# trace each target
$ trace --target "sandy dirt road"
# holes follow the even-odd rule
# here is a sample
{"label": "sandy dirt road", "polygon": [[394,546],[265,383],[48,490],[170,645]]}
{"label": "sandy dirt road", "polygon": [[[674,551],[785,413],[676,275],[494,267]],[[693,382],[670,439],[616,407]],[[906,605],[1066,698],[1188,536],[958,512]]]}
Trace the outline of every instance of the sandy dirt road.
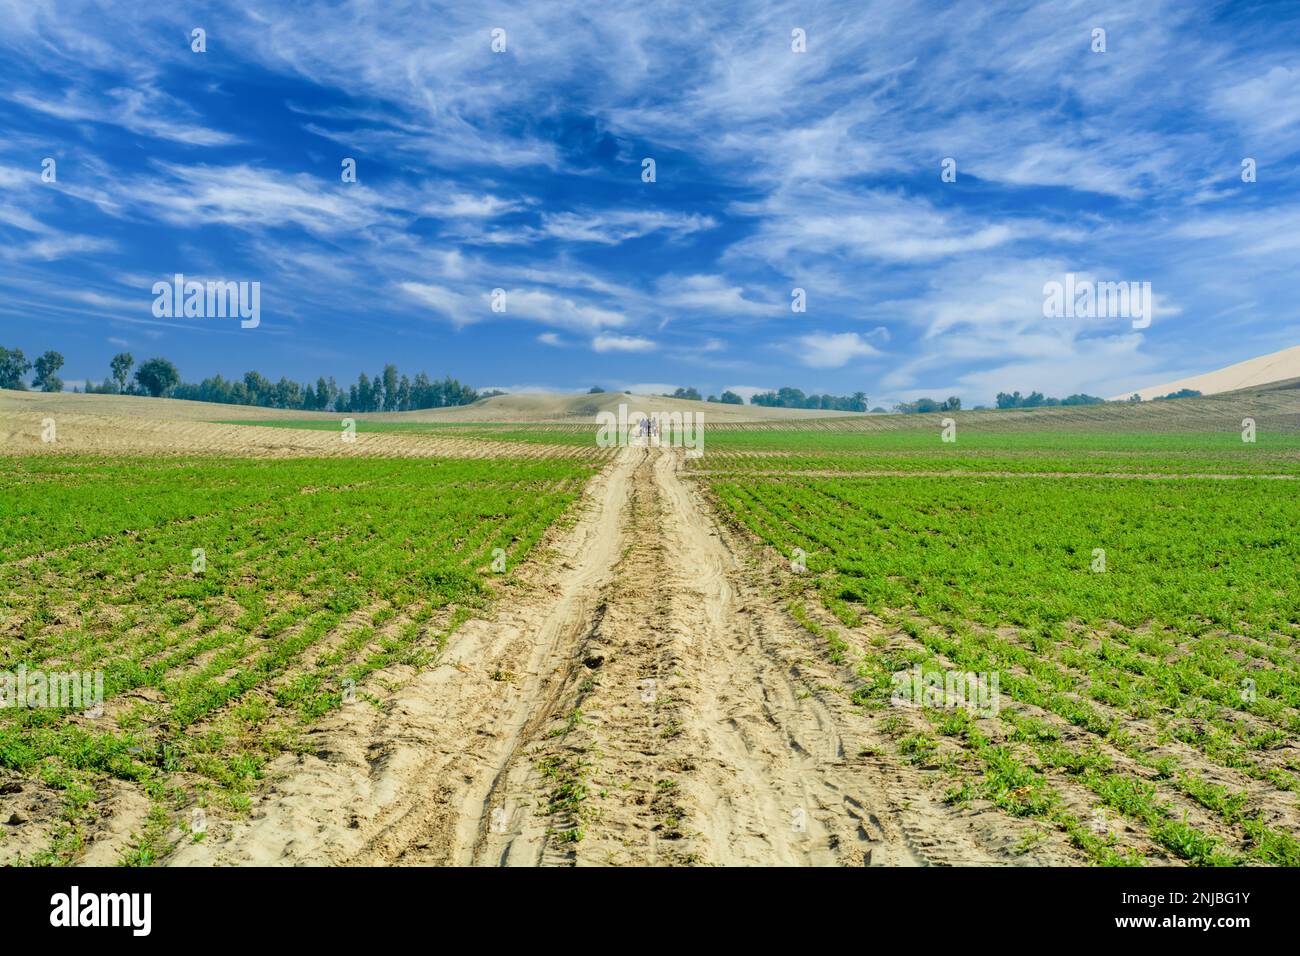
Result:
{"label": "sandy dirt road", "polygon": [[[318,729],[314,756],[284,756],[247,821],[211,828],[205,840],[173,853],[172,864],[595,865],[924,865],[1008,863],[1016,825],[996,816],[962,815],[925,790],[912,769],[884,757],[869,723],[842,691],[847,671],[824,658],[816,639],[795,623],[735,532],[716,522],[697,487],[682,477],[682,458],[668,450],[628,448],[590,484],[576,525],[560,544],[554,575],[529,598],[461,628],[446,646],[440,665],[418,676],[381,707],[349,707]],[[1069,862],[1046,847],[1018,863]]]}

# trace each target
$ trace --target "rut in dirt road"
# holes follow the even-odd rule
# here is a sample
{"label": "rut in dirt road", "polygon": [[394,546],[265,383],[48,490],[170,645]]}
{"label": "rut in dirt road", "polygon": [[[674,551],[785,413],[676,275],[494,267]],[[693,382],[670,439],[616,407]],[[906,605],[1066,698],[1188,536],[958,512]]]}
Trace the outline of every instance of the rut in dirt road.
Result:
{"label": "rut in dirt road", "polygon": [[766,646],[791,626],[757,594],[741,593],[736,582],[743,572],[694,493],[678,476],[679,459],[671,453],[645,449],[630,484],[630,497],[619,517],[627,547],[601,592],[599,620],[583,620],[567,630],[586,637],[569,653],[570,669],[555,673],[527,728],[531,738],[518,740],[484,810],[522,823],[508,828],[483,826],[474,857],[477,863],[808,865],[920,862],[901,828],[889,826],[889,803],[861,770],[845,762],[845,744],[829,711],[793,681]]}
{"label": "rut in dirt road", "polygon": [[382,865],[914,865],[1006,862],[977,828],[922,791],[916,774],[882,757],[881,740],[841,688],[853,680],[787,612],[772,583],[749,564],[747,541],[715,521],[700,491],[681,476],[682,458],[666,449],[627,448],[589,484],[574,527],[554,545],[557,557],[543,582],[487,619],[470,621],[452,635],[435,668],[418,674],[380,708],[353,708],[319,730],[316,755],[288,757],[248,820],[173,855],[172,863],[330,863]]}

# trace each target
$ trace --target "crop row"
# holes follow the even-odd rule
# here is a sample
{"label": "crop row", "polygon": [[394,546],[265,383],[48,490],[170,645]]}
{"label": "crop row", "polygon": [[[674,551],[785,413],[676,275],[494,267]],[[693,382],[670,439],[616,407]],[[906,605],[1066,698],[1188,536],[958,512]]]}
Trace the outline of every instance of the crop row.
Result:
{"label": "crop row", "polygon": [[578,494],[592,466],[553,460],[208,460],[135,462],[9,459],[0,475],[9,514],[0,541],[0,671],[101,672],[106,714],[98,719],[51,708],[11,708],[0,712],[0,767],[71,789],[106,774],[159,789],[181,779],[213,800],[239,804],[267,762],[313,720],[364,690],[367,675],[400,664],[422,666],[432,660],[448,634],[469,613],[483,609]]}
{"label": "crop row", "polygon": [[[1265,479],[1128,481],[1080,478],[800,478],[768,479],[715,480],[713,491],[738,522],[788,556],[796,556],[824,605],[851,629],[871,618],[887,623],[900,643],[889,653],[869,649],[857,659],[860,703],[887,703],[891,673],[911,667],[1000,675],[1001,693],[1011,701],[994,721],[967,721],[947,710],[925,711],[940,736],[960,743],[966,767],[980,778],[974,791],[964,782],[953,791],[965,800],[975,791],[1006,811],[1049,819],[1105,863],[1132,859],[1091,835],[1059,793],[1085,789],[1100,806],[1128,815],[1164,852],[1200,863],[1300,862],[1296,805],[1300,766],[1292,744],[1300,731],[1300,595],[1292,586],[1300,559],[1296,499]],[[904,737],[899,746],[924,757],[939,745],[931,735]],[[1212,823],[1178,822],[1178,807],[1204,812]]]}

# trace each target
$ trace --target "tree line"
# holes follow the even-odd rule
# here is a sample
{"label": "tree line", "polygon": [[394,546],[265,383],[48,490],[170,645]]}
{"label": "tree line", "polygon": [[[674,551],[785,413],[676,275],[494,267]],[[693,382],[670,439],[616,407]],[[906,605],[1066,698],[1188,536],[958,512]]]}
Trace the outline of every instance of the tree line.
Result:
{"label": "tree line", "polygon": [[996,407],[1000,409],[1088,405],[1101,404],[1106,400],[1099,397],[1087,395],[1082,393],[1071,395],[1063,399],[1045,397],[1041,392],[1035,391],[1026,396],[1022,396],[1020,392],[1009,393],[1001,392],[996,395]]}
{"label": "tree line", "polygon": [[[251,370],[240,379],[227,380],[219,374],[196,383],[184,383],[175,365],[163,357],[150,358],[136,367],[133,355],[122,351],[110,360],[110,375],[97,385],[87,381],[86,393],[142,395],[218,403],[292,409],[349,412],[391,412],[470,404],[479,399],[504,393],[496,391],[479,392],[448,375],[438,382],[421,371],[412,379],[389,363],[373,378],[362,372],[355,383],[343,388],[332,377],[301,384],[283,377],[276,383]],[[57,374],[64,364],[64,357],[54,350],[29,361],[21,350],[0,347],[0,389],[28,390],[27,375],[34,372],[30,388],[48,392],[63,391],[64,384]],[[753,395],[749,402],[756,406],[868,412],[868,397],[861,391],[849,396],[806,394],[798,388],[786,387]],[[996,397],[997,409],[1011,409],[1102,404],[1105,399],[1081,393],[1058,399],[1034,391],[1027,394],[999,392]],[[959,411],[963,404],[957,396],[940,401],[925,397],[894,405],[895,413],[912,414]],[[729,389],[705,399],[697,389],[679,387],[664,397],[743,406],[744,398]],[[1201,396],[1199,390],[1183,389],[1157,398],[1163,400]],[[605,392],[602,387],[592,386],[590,394]],[[1141,401],[1136,393],[1128,401]]]}
{"label": "tree line", "polygon": [[[750,404],[769,407],[806,408],[864,412],[868,410],[866,393],[858,392],[852,396],[808,395],[798,388],[783,387],[776,391],[757,393],[750,398]],[[672,393],[661,393],[665,397],[721,404],[740,405],[746,404],[744,398],[732,390],[724,390],[720,396],[710,394],[706,399],[695,387],[677,387]],[[600,386],[592,386],[587,394],[602,394],[607,390]]]}
{"label": "tree line", "polygon": [[757,393],[751,397],[750,403],[757,406],[830,410],[857,412],[867,412],[868,402],[866,394],[860,391],[850,396],[836,396],[828,394],[817,394],[805,395],[801,389],[789,387],[782,387],[775,391]]}
{"label": "tree line", "polygon": [[[93,394],[114,394],[177,398],[198,401],[290,409],[349,412],[405,411],[466,404],[502,393],[497,391],[480,392],[448,375],[438,382],[422,371],[411,378],[389,363],[373,379],[362,371],[356,383],[341,388],[333,378],[319,377],[315,383],[299,383],[284,377],[274,383],[255,370],[247,372],[241,379],[228,380],[219,374],[196,383],[184,383],[174,363],[158,356],[136,365],[133,355],[123,351],[110,360],[110,375],[98,384],[87,381],[85,392]],[[56,374],[65,361],[62,355],[51,350],[34,361],[28,361],[21,350],[0,348],[0,388],[28,390],[27,374],[36,371],[31,387],[48,392],[63,391],[63,382]]]}
{"label": "tree line", "polygon": [[702,398],[701,393],[693,387],[684,388],[678,387],[671,393],[665,393],[663,397],[669,397],[713,403],[744,405],[744,399],[736,393],[729,390],[723,391],[721,397],[711,394],[706,399]]}
{"label": "tree line", "polygon": [[[706,400],[695,387],[678,387],[671,393],[662,393],[662,397],[668,397],[681,399],[714,403],[744,405],[744,399],[735,392],[728,390],[723,391],[721,397],[710,394]],[[593,386],[588,390],[588,394],[603,394],[607,390],[600,386]]]}
{"label": "tree line", "polygon": [[894,407],[894,411],[903,414],[918,414],[955,411],[961,410],[962,404],[960,397],[952,396],[940,402],[928,397],[923,397],[911,402],[898,403]]}

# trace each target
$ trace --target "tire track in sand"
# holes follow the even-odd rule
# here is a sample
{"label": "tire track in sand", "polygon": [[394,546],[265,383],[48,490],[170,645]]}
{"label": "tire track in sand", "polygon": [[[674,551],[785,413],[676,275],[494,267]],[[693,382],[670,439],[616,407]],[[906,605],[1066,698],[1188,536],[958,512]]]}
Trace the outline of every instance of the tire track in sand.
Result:
{"label": "tire track in sand", "polygon": [[547,711],[546,701],[555,694],[556,676],[567,672],[572,651],[595,616],[601,583],[608,578],[622,542],[621,510],[637,460],[628,449],[586,487],[576,525],[556,544],[555,570],[536,591],[517,603],[500,602],[491,618],[467,621],[449,639],[436,667],[417,675],[379,708],[358,702],[324,720],[309,737],[316,754],[282,756],[267,770],[273,781],[253,803],[248,819],[231,825],[213,820],[203,843],[182,845],[166,862],[173,865],[305,864],[442,865],[471,863],[475,844],[492,819],[489,801],[495,781]]}
{"label": "tire track in sand", "polygon": [[247,821],[174,854],[171,862],[540,865],[910,865],[1000,862],[967,825],[905,784],[900,769],[862,756],[867,724],[853,708],[823,689],[837,674],[809,650],[809,638],[740,558],[733,532],[716,525],[697,489],[681,479],[681,458],[667,450],[630,448],[588,487],[580,520],[561,544],[558,572],[547,589],[487,620],[468,622],[452,637],[438,667],[415,678],[382,709],[355,708],[320,731],[318,756],[293,758]]}
{"label": "tire track in sand", "polygon": [[[677,455],[654,450],[636,468],[623,516],[628,546],[603,590],[602,615],[576,648],[560,694],[546,697],[545,711],[513,749],[511,764],[497,776],[499,802],[535,808],[505,833],[483,828],[475,861],[508,864],[920,865],[930,862],[914,835],[932,830],[934,819],[902,821],[874,767],[849,758],[837,718],[776,653],[782,642],[801,649],[804,636],[773,599],[753,585],[694,490],[681,480]],[[941,862],[988,862],[992,859],[963,837],[942,841],[957,849]]]}

